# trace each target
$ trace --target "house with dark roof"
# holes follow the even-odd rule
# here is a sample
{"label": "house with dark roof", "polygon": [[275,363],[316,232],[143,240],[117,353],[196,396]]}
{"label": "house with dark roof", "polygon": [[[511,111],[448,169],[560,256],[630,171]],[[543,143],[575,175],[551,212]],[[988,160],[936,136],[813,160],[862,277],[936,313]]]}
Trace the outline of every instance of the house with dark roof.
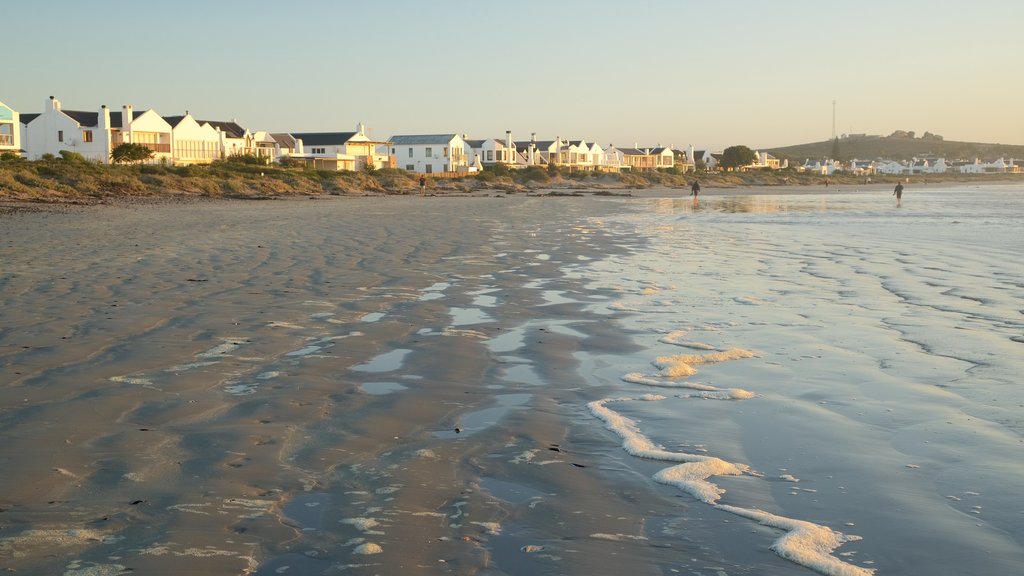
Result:
{"label": "house with dark roof", "polygon": [[6,105],[0,100],[0,154],[9,153],[21,156],[21,147],[20,129],[21,123],[19,113]]}
{"label": "house with dark roof", "polygon": [[171,160],[171,126],[153,110],[134,111],[131,105],[123,106],[121,112],[113,112],[104,105],[95,112],[87,111],[63,110],[59,100],[51,96],[40,114],[21,114],[22,134],[22,144],[29,160],[40,159],[45,154],[57,155],[64,150],[77,153],[88,159],[103,163],[111,162],[111,150],[124,143],[142,144],[154,152],[153,162]]}
{"label": "house with dark roof", "polygon": [[[292,152],[288,155],[291,159],[304,162],[319,169],[356,171],[368,168],[385,168],[394,166],[389,155],[389,141],[376,141],[367,136],[365,126],[359,122],[356,132],[318,132],[292,133],[288,135],[291,139]],[[275,141],[288,143],[287,139],[282,135],[272,135]]]}
{"label": "house with dark roof", "polygon": [[507,131],[504,139],[495,138],[477,139],[465,139],[469,156],[469,166],[479,168],[496,164],[513,165],[517,164],[517,150],[512,138],[511,131]]}
{"label": "house with dark roof", "polygon": [[674,166],[675,154],[671,147],[638,148],[635,144],[633,148],[616,148],[615,160],[621,167],[636,171],[653,170],[661,168],[670,168]]}
{"label": "house with dark roof", "polygon": [[442,173],[465,173],[469,171],[469,161],[468,146],[460,134],[422,134],[420,135],[395,135],[389,139],[391,156],[393,156],[397,167],[421,174]]}

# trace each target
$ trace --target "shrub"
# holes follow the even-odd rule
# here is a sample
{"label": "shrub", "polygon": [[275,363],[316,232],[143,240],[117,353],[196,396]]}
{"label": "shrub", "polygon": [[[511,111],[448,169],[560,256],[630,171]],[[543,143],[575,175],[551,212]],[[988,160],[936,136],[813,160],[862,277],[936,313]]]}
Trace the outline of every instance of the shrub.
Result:
{"label": "shrub", "polygon": [[111,157],[114,163],[140,163],[152,158],[154,155],[154,151],[141,144],[131,143],[125,143],[119,145],[112,150]]}
{"label": "shrub", "polygon": [[86,161],[85,157],[79,153],[66,150],[60,150],[59,153],[62,159],[67,162],[74,163],[85,163]]}
{"label": "shrub", "polygon": [[548,182],[551,178],[548,173],[548,172],[538,166],[530,166],[515,173],[514,178],[517,182],[528,182],[532,181],[537,182]]}

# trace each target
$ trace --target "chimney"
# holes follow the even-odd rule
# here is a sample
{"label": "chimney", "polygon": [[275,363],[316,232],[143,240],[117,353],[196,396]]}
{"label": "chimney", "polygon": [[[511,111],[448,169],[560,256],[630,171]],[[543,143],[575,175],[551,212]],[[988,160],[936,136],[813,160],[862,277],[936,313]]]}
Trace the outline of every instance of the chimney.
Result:
{"label": "chimney", "polygon": [[365,128],[364,123],[360,122],[357,125],[357,133],[362,136],[365,136]]}
{"label": "chimney", "polygon": [[506,147],[507,149],[511,149],[513,148],[511,131],[510,130],[506,130]]}
{"label": "chimney", "polygon": [[47,102],[46,108],[52,110],[61,110],[61,105],[60,101],[53,96],[49,96],[49,102]]}
{"label": "chimney", "polygon": [[98,128],[101,130],[109,130],[111,126],[110,119],[110,114],[109,110],[106,105],[102,105],[99,112],[99,124]]}
{"label": "chimney", "polygon": [[122,106],[122,123],[121,130],[124,132],[130,132],[130,128],[133,118],[133,110],[131,105],[127,104]]}

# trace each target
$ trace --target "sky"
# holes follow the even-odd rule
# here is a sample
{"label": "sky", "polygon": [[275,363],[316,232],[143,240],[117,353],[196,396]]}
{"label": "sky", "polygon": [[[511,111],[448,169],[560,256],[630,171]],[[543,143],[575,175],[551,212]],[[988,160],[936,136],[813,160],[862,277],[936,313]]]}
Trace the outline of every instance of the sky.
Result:
{"label": "sky", "polygon": [[1024,33],[1024,1],[980,0],[955,5],[919,0],[805,1],[565,0],[497,2],[484,0],[219,0],[159,2],[96,0],[0,1],[0,23],[8,49],[0,82],[0,100],[21,113],[40,112],[51,94],[68,110],[118,109],[125,104],[171,116],[189,112],[201,120],[235,120],[248,129],[281,132],[353,131],[361,121],[376,140],[399,134],[458,133],[474,138],[501,137],[510,129],[515,140],[582,139],[605,146],[667,146],[718,149],[740,144],[756,149],[823,141],[844,133],[889,134],[898,129],[939,134],[947,140],[1024,144]]}

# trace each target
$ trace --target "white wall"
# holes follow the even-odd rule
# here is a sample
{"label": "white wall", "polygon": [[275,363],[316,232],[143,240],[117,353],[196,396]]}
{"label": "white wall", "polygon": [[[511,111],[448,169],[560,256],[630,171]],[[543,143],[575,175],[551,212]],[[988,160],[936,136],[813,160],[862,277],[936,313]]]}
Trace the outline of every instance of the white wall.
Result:
{"label": "white wall", "polygon": [[18,112],[0,102],[0,123],[7,128],[5,134],[9,136],[9,142],[0,142],[0,153],[7,152],[12,152],[17,154],[21,148],[21,131],[20,116]]}
{"label": "white wall", "polygon": [[[80,127],[76,121],[60,111],[60,102],[56,99],[47,99],[43,113],[27,125],[23,144],[29,160],[38,160],[45,154],[59,155],[61,149],[81,154],[87,159],[105,163],[110,163],[110,139],[109,130],[97,126]],[[85,132],[91,132],[92,142],[86,142]],[[100,110],[101,124],[103,114]]]}
{"label": "white wall", "polygon": [[221,158],[220,134],[208,124],[199,124],[189,113],[183,118],[172,130],[172,155],[174,163],[181,165],[204,163],[208,163]]}
{"label": "white wall", "polygon": [[[440,142],[428,144],[393,144],[397,167],[419,173],[434,173],[450,171],[464,171],[468,169],[470,158],[470,148],[460,136],[456,135],[447,142]],[[444,154],[444,148],[448,148],[448,156]]]}

